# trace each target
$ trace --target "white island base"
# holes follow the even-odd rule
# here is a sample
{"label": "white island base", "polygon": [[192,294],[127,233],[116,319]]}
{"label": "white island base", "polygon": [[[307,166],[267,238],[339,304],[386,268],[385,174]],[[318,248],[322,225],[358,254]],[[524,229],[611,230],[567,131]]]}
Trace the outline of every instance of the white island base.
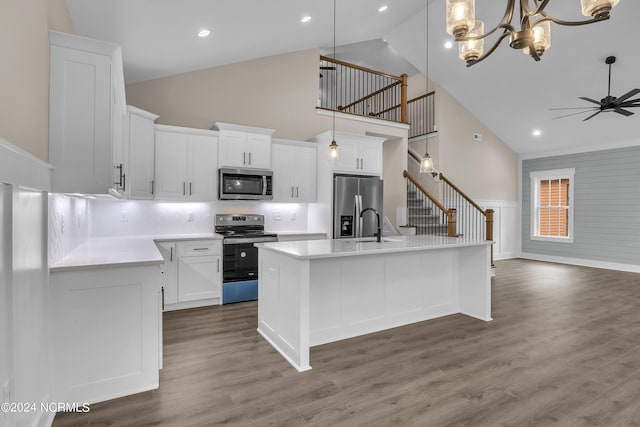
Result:
{"label": "white island base", "polygon": [[460,313],[485,321],[491,321],[490,242],[484,241],[467,242],[457,239],[427,236],[407,236],[383,243],[370,242],[358,243],[333,240],[258,244],[260,265],[259,275],[258,332],[299,371],[311,369],[309,355],[310,347],[452,314]]}

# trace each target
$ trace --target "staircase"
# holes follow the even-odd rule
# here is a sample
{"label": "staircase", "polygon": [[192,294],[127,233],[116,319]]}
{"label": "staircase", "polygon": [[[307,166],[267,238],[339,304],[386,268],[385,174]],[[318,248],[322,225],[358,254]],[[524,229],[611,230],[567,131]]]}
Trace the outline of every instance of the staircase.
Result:
{"label": "staircase", "polygon": [[434,213],[433,207],[428,206],[424,198],[420,196],[419,191],[415,189],[407,189],[407,223],[416,229],[416,234],[447,235],[447,226],[444,222],[443,215]]}

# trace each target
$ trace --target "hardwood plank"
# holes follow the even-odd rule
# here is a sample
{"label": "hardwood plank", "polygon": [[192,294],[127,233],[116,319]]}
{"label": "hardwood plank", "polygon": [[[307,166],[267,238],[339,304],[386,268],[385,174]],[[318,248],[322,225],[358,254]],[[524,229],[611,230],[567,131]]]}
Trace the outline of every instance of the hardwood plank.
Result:
{"label": "hardwood plank", "polygon": [[202,426],[223,425],[246,426],[497,426],[592,426],[639,427],[640,423],[640,274],[521,260],[497,261],[498,275],[492,279],[493,321],[487,323],[458,314],[316,347],[311,350],[312,371],[298,373],[257,334],[257,304],[253,302],[164,313],[164,367],[160,376],[160,389],[93,405],[89,414],[57,414],[53,426]]}

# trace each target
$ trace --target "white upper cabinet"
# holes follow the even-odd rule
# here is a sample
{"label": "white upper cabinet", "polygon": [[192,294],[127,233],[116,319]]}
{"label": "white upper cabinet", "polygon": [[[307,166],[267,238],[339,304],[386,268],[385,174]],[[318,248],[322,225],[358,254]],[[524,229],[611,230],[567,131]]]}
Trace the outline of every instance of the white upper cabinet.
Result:
{"label": "white upper cabinet", "polygon": [[113,44],[58,32],[50,31],[50,99],[49,148],[50,162],[54,168],[52,172],[52,192],[105,193],[113,186],[114,156],[122,156],[123,121],[126,114],[122,68],[120,47]]}
{"label": "white upper cabinet", "polygon": [[279,140],[274,140],[272,148],[273,174],[273,191],[274,201],[307,203],[316,201],[316,146],[308,143],[295,141]]}
{"label": "white upper cabinet", "polygon": [[203,130],[161,125],[156,125],[156,148],[155,195],[156,199],[173,200],[212,201],[217,199],[217,165],[218,139],[217,132]]}
{"label": "white upper cabinet", "polygon": [[219,130],[219,150],[218,155],[219,167],[255,168],[256,169],[271,169],[272,165],[271,156],[271,136],[275,130],[224,123],[215,123],[214,128]]}
{"label": "white upper cabinet", "polygon": [[311,141],[318,143],[318,160],[330,163],[329,168],[334,172],[368,175],[382,175],[383,171],[383,144],[386,138],[335,132],[335,139],[338,145],[338,157],[335,161],[330,161],[328,155],[329,145],[332,139],[332,132],[328,131],[311,139]]}
{"label": "white upper cabinet", "polygon": [[153,199],[155,191],[155,125],[154,123],[158,116],[131,106],[128,106],[128,117],[125,128],[125,147],[128,147],[128,157],[125,161],[125,190],[128,196],[133,199]]}

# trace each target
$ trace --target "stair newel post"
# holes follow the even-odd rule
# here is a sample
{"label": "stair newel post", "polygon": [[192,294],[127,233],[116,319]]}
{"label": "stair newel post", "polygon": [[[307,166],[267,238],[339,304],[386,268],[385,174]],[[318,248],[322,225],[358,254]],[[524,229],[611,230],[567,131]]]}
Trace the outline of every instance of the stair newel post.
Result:
{"label": "stair newel post", "polygon": [[403,123],[408,123],[407,104],[407,86],[408,86],[407,82],[408,78],[407,74],[402,74],[401,76],[401,120],[399,120]]}
{"label": "stair newel post", "polygon": [[[486,213],[486,240],[493,240],[493,226],[494,210],[492,209],[488,209],[484,212]],[[491,245],[491,266],[494,267],[493,250],[493,245]]]}
{"label": "stair newel post", "polygon": [[448,237],[457,237],[456,216],[456,209],[454,208],[449,208],[447,211],[447,219],[448,217],[447,226],[447,233]]}

